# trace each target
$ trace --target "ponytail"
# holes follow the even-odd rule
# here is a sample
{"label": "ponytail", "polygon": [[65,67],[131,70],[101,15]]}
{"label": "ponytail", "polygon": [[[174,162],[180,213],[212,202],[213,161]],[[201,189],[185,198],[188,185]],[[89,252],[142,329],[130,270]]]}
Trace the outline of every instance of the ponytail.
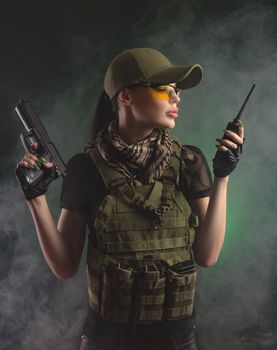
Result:
{"label": "ponytail", "polygon": [[117,113],[118,109],[116,96],[115,96],[110,100],[108,95],[107,95],[105,91],[103,91],[98,101],[94,114],[91,131],[91,137],[90,141],[84,150],[86,152],[89,147],[96,142],[96,139],[98,132],[109,125],[111,121],[116,120],[117,120]]}

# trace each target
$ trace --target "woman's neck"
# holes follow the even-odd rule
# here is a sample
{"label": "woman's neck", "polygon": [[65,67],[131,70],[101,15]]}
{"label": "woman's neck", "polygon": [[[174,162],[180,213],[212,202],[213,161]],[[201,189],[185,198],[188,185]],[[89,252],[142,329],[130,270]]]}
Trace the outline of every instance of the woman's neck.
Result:
{"label": "woman's neck", "polygon": [[118,128],[118,132],[123,141],[130,145],[130,144],[134,144],[144,139],[149,135],[152,133],[153,129],[151,127],[139,124],[134,122],[134,120],[131,122],[127,122],[127,118],[121,118],[123,119],[119,119]]}

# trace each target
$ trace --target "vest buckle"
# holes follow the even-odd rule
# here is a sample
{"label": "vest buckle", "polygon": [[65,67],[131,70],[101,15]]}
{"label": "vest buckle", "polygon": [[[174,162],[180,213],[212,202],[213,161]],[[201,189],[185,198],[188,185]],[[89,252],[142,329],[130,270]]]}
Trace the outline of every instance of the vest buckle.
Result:
{"label": "vest buckle", "polygon": [[154,224],[153,229],[155,230],[159,230],[161,229],[163,225],[163,221],[162,216],[164,210],[162,209],[164,208],[156,207],[153,212],[156,216],[156,220],[157,219]]}
{"label": "vest buckle", "polygon": [[156,230],[160,230],[162,227],[161,223],[158,223],[154,224],[154,225],[153,229]]}
{"label": "vest buckle", "polygon": [[155,230],[159,230],[162,229],[164,221],[163,221],[161,217],[157,218],[159,219],[154,223],[153,229]]}
{"label": "vest buckle", "polygon": [[192,213],[189,218],[189,226],[192,227],[198,227],[199,225],[199,220],[198,216],[193,213]]}
{"label": "vest buckle", "polygon": [[160,208],[156,207],[154,210],[154,214],[158,216],[161,216],[163,212],[162,211]]}

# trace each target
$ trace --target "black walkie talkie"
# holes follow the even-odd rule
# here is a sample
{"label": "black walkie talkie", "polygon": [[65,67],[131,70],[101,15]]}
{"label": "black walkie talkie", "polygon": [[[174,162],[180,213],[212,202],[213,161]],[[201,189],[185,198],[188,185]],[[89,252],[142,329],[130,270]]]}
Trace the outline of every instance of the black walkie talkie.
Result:
{"label": "black walkie talkie", "polygon": [[[229,130],[237,133],[238,132],[238,128],[240,124],[239,121],[240,121],[240,117],[252,93],[255,87],[255,84],[253,84],[253,85],[250,90],[250,91],[247,96],[236,117],[235,117],[233,121],[229,122],[226,128],[226,130]],[[229,139],[229,138],[225,133],[224,136],[223,135],[222,139]]]}
{"label": "black walkie talkie", "polygon": [[[229,175],[235,168],[240,158],[242,151],[242,143],[237,148],[232,150],[228,149],[228,152],[224,152],[219,150],[218,149],[213,160],[213,169],[215,177],[224,177]],[[255,84],[253,84],[246,98],[237,115],[234,120],[228,123],[226,130],[229,130],[239,134],[239,126],[241,125],[240,121],[240,117],[245,107],[245,106],[249,99],[251,94],[255,88]],[[228,135],[229,134],[225,132],[222,139],[230,140],[234,142]],[[218,145],[215,147],[219,147]]]}

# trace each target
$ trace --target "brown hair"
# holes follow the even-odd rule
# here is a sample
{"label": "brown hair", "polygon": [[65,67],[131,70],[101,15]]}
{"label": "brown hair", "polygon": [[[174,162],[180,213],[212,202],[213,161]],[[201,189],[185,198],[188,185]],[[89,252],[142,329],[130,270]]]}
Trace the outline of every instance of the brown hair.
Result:
{"label": "brown hair", "polygon": [[90,141],[86,146],[84,150],[85,153],[89,147],[96,142],[96,138],[99,131],[108,126],[112,120],[118,120],[117,111],[118,113],[118,108],[117,99],[115,95],[111,100],[108,96],[105,91],[103,91],[99,98],[98,102],[95,109],[93,116]]}

